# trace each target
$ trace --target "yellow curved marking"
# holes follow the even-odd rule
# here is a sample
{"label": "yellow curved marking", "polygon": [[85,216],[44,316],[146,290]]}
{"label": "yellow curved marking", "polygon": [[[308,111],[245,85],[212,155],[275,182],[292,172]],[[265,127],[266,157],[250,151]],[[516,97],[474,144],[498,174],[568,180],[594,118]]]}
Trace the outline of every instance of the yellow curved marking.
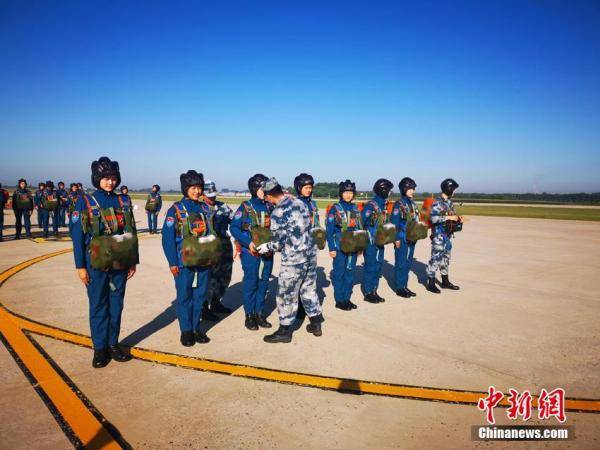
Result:
{"label": "yellow curved marking", "polygon": [[[362,380],[357,380],[285,371],[211,360],[145,349],[137,347],[131,347],[131,355],[140,360],[198,370],[266,381],[272,381],[338,391],[431,401],[476,405],[479,399],[488,394],[483,392],[402,385]],[[93,347],[89,337],[30,320],[12,313],[0,305],[0,310],[4,310],[18,326],[31,332],[85,347]],[[600,399],[586,399],[566,398],[566,409],[571,411],[600,413]],[[8,278],[18,272],[40,261],[71,251],[69,248],[26,261],[0,274],[0,285]],[[499,405],[509,406],[506,396]],[[533,406],[537,407],[537,397],[533,398]]]}
{"label": "yellow curved marking", "polygon": [[37,382],[37,386],[42,389],[61,415],[84,445],[92,444],[98,442],[102,442],[102,448],[115,449],[122,448],[107,431],[99,420],[95,417],[81,400],[50,364],[25,336],[20,327],[16,324],[12,315],[3,308],[0,308],[0,331]]}

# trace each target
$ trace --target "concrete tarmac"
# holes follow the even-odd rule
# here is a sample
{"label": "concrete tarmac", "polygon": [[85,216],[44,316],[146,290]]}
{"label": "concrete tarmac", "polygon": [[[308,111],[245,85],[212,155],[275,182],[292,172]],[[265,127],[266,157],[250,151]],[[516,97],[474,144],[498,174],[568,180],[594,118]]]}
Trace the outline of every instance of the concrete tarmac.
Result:
{"label": "concrete tarmac", "polygon": [[[185,355],[296,372],[438,388],[485,391],[492,385],[506,393],[510,387],[538,394],[542,388],[564,387],[568,397],[600,399],[600,276],[600,224],[595,222],[473,217],[455,239],[449,278],[462,289],[437,295],[426,292],[423,285],[430,248],[428,240],[419,242],[409,286],[418,296],[410,301],[396,296],[393,289],[393,249],[388,247],[379,292],[387,302],[375,305],[364,302],[360,290],[362,257],[357,268],[353,300],[359,308],[349,313],[335,309],[330,281],[331,261],[326,251],[319,252],[318,293],[324,300],[324,335],[318,339],[299,326],[291,344],[268,345],[261,340],[268,330],[246,331],[241,298],[242,269],[236,260],[232,282],[223,302],[235,311],[217,323],[204,324],[211,343],[184,349],[179,343],[179,330],[173,306],[174,284],[161,248],[159,235],[140,240],[140,266],[127,288],[121,335],[123,344]],[[35,339],[93,404],[133,447],[154,448],[247,447],[309,448],[420,447],[449,448],[484,446],[514,448],[514,444],[472,442],[470,426],[485,424],[485,415],[474,406],[342,393],[195,371],[136,360],[93,370],[90,349],[36,335]],[[33,265],[9,279],[0,289],[0,301],[13,312],[38,321],[89,336],[87,300],[83,286],[76,276],[71,252]],[[68,448],[70,443],[5,348],[0,345],[0,435],[2,448]],[[69,241],[8,240],[0,244],[0,271],[30,258],[71,246]],[[576,439],[565,444],[575,448],[598,448],[600,414],[567,413],[567,424],[575,426]],[[267,304],[270,322],[278,326],[274,300],[279,265],[277,256]],[[505,409],[495,409],[498,424],[525,424],[507,420]],[[138,228],[145,228],[145,213],[137,209]],[[10,239],[12,214],[6,211],[7,235]],[[526,423],[555,424],[559,422],[531,420]]]}

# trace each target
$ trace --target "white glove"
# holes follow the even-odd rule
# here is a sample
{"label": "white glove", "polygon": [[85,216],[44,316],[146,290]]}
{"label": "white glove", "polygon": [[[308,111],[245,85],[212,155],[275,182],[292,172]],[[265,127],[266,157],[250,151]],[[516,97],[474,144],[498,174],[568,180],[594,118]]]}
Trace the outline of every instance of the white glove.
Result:
{"label": "white glove", "polygon": [[264,243],[255,248],[261,254],[266,254],[270,252],[269,244],[268,243]]}

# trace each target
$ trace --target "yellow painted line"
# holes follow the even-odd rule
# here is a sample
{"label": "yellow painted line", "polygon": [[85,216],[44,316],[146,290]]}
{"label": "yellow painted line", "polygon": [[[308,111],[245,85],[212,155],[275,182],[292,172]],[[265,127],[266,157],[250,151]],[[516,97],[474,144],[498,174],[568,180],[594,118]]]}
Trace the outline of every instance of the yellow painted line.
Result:
{"label": "yellow painted line", "polygon": [[0,308],[0,331],[32,375],[37,381],[37,386],[42,389],[61,415],[84,445],[94,442],[103,442],[102,448],[113,449],[120,449],[121,447],[107,431],[81,400],[41,354],[26,337],[8,312],[4,308]]}
{"label": "yellow painted line", "polygon": [[[134,347],[131,350],[131,355],[138,359],[150,362],[246,378],[300,385],[309,387],[364,394],[381,395],[391,397],[476,405],[479,399],[488,394],[483,392],[403,385],[364,380],[357,380],[292,372],[205,359]],[[18,326],[31,332],[85,347],[92,347],[91,339],[86,336],[44,324],[13,314],[0,305],[0,310],[4,310]],[[566,409],[571,411],[600,413],[600,399],[586,399],[566,398]],[[22,263],[0,274],[0,284],[15,273],[40,261],[70,251],[69,249],[41,256]],[[499,405],[509,406],[506,396]],[[532,402],[537,406],[537,397]]]}

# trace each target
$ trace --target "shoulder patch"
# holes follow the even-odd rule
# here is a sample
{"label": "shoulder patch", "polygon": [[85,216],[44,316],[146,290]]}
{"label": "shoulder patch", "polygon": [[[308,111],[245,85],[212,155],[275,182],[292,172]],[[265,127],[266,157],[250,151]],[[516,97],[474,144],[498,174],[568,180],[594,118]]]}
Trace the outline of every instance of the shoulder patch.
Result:
{"label": "shoulder patch", "polygon": [[173,227],[175,221],[174,217],[169,216],[168,218],[167,216],[165,223],[167,227]]}
{"label": "shoulder patch", "polygon": [[73,211],[73,213],[71,215],[71,221],[72,223],[76,223],[79,219],[79,211]]}
{"label": "shoulder patch", "polygon": [[365,216],[368,217],[372,214],[372,213],[371,209],[367,209],[365,212]]}
{"label": "shoulder patch", "polygon": [[236,219],[240,219],[242,216],[242,211],[240,210],[238,210],[235,214],[234,218]]}
{"label": "shoulder patch", "polygon": [[399,214],[399,210],[398,208],[394,208],[393,211],[393,215],[397,215]]}
{"label": "shoulder patch", "polygon": [[335,216],[333,214],[329,214],[328,219],[329,222],[333,222],[335,220]]}

